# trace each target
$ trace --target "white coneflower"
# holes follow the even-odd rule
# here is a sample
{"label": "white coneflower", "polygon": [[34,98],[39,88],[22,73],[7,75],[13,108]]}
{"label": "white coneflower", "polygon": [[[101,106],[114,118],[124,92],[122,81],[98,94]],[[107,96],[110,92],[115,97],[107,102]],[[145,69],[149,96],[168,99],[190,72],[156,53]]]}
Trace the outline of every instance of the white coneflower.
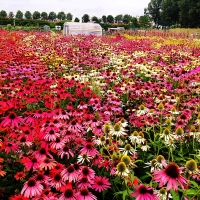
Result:
{"label": "white coneflower", "polygon": [[126,131],[121,124],[122,123],[117,122],[119,123],[116,123],[112,128],[111,126],[111,131],[109,132],[113,135],[117,135],[115,136],[119,137],[123,135],[127,135],[126,132]]}
{"label": "white coneflower", "polygon": [[85,161],[90,162],[90,161],[92,158],[93,157],[87,154],[80,154],[79,156],[78,154],[77,161],[78,164],[83,164]]}
{"label": "white coneflower", "polygon": [[143,115],[147,113],[148,113],[149,109],[142,104],[143,105],[140,105],[138,110],[136,111],[137,115],[138,116]]}
{"label": "white coneflower", "polygon": [[116,170],[116,175],[120,176],[124,176],[125,177],[129,176],[130,171],[129,170],[124,162],[123,163],[122,161],[118,163],[116,167],[117,171]]}
{"label": "white coneflower", "polygon": [[145,144],[140,147],[142,150],[142,151],[146,151],[147,152],[150,148],[150,147],[147,143],[147,141],[145,141]]}
{"label": "white coneflower", "polygon": [[131,154],[130,155],[136,154],[136,150],[129,144],[127,144],[122,148],[123,147],[119,148],[119,151],[123,153],[125,155]]}
{"label": "white coneflower", "polygon": [[147,166],[145,167],[151,167],[150,172],[151,170],[151,172],[155,170],[159,170],[163,169],[163,166],[161,161],[163,161],[161,160],[165,158],[161,155],[158,155],[157,157],[149,162],[145,163]]}
{"label": "white coneflower", "polygon": [[174,136],[171,132],[169,128],[166,128],[162,131],[164,132],[160,134],[160,137],[161,139],[164,138],[164,141],[174,140]]}

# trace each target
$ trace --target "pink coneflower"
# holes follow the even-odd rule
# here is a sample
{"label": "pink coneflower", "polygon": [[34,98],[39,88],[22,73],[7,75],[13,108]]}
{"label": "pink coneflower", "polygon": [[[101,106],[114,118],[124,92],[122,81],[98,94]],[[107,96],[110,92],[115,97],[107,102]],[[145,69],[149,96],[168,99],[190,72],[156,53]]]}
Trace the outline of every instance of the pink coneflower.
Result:
{"label": "pink coneflower", "polygon": [[135,187],[136,191],[130,194],[130,196],[137,196],[136,199],[137,200],[160,200],[160,198],[154,193],[153,188],[149,187],[150,186],[146,186],[142,184],[140,185]]}
{"label": "pink coneflower", "polygon": [[87,176],[84,176],[78,180],[78,187],[77,185],[78,189],[87,188],[92,188],[93,180],[88,178]]}
{"label": "pink coneflower", "polygon": [[95,171],[92,169],[86,166],[81,166],[80,177],[80,178],[84,176],[86,176],[91,179],[93,179],[95,176]]}
{"label": "pink coneflower", "polygon": [[56,140],[51,142],[50,145],[50,147],[56,149],[56,150],[60,149],[64,146],[65,142],[65,140],[59,137],[56,137]]}
{"label": "pink coneflower", "polygon": [[30,178],[24,185],[21,191],[21,194],[25,197],[31,198],[35,196],[38,196],[42,194],[43,186],[33,178]]}
{"label": "pink coneflower", "polygon": [[59,190],[65,183],[62,179],[62,177],[60,173],[52,174],[51,172],[50,185],[50,186],[56,188],[56,190]]}
{"label": "pink coneflower", "polygon": [[67,188],[59,198],[59,200],[77,200],[77,198],[75,196],[74,190],[70,189],[72,188]]}
{"label": "pink coneflower", "polygon": [[183,172],[184,167],[177,167],[179,166],[175,163],[170,164],[166,164],[165,160],[162,160],[162,163],[165,169],[159,171],[157,170],[153,171],[153,176],[154,181],[159,183],[159,187],[161,187],[167,184],[167,186],[166,190],[168,191],[171,189],[175,190],[176,192],[178,189],[178,183],[179,183],[183,190],[184,189],[186,188],[189,181],[187,180],[182,176],[181,175],[182,170]]}
{"label": "pink coneflower", "polygon": [[62,177],[63,175],[63,180],[66,181],[68,180],[70,182],[76,181],[78,178],[79,174],[76,170],[73,165],[69,165],[71,166],[67,166],[69,167],[65,169],[61,172]]}
{"label": "pink coneflower", "polygon": [[108,189],[108,187],[109,189],[111,185],[109,181],[108,182],[108,178],[105,177],[95,176],[93,185],[93,189],[97,191],[101,192]]}
{"label": "pink coneflower", "polygon": [[20,126],[19,125],[19,123],[23,123],[23,121],[22,117],[18,116],[13,112],[10,112],[8,116],[4,118],[4,119],[1,123],[1,124],[3,127],[8,126],[8,125],[12,127],[12,128]]}
{"label": "pink coneflower", "polygon": [[97,149],[94,148],[94,144],[91,142],[86,142],[86,143],[82,149],[80,151],[81,154],[86,154],[90,156],[94,156],[98,153]]}
{"label": "pink coneflower", "polygon": [[68,144],[65,144],[60,150],[59,149],[57,154],[61,157],[62,160],[64,156],[68,159],[71,157],[74,157],[74,154],[72,150],[70,149]]}
{"label": "pink coneflower", "polygon": [[87,188],[84,188],[82,189],[75,195],[78,200],[97,200],[97,197],[95,196],[90,192],[89,192]]}
{"label": "pink coneflower", "polygon": [[81,125],[75,120],[73,119],[70,123],[69,127],[68,125],[68,130],[72,132],[73,133],[77,133],[81,131],[82,129]]}
{"label": "pink coneflower", "polygon": [[49,170],[53,169],[56,165],[56,161],[52,159],[46,158],[45,158],[41,160],[41,164],[39,166],[40,169]]}

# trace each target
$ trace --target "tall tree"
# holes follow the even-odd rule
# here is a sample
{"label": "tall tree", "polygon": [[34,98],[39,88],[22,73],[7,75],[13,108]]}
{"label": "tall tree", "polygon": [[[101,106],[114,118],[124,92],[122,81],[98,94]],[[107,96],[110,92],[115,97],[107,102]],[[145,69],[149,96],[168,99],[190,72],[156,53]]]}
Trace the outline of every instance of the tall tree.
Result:
{"label": "tall tree", "polygon": [[123,22],[126,24],[129,24],[131,22],[132,16],[128,14],[125,14],[123,18]]}
{"label": "tall tree", "polygon": [[75,18],[74,22],[80,22],[80,19],[76,17]]}
{"label": "tall tree", "polygon": [[94,16],[90,19],[93,21],[97,23],[99,23],[99,21],[98,17]]}
{"label": "tall tree", "polygon": [[11,10],[11,12],[9,12],[9,18],[12,19],[14,18],[14,14]]}
{"label": "tall tree", "polygon": [[103,23],[107,23],[107,18],[104,14],[102,17],[102,19]]}
{"label": "tall tree", "polygon": [[51,11],[48,16],[48,19],[53,21],[54,20],[56,19],[56,13],[52,11]]}
{"label": "tall tree", "polygon": [[131,24],[132,22],[132,27],[137,28],[135,27],[139,27],[138,19],[136,17],[132,17]]}
{"label": "tall tree", "polygon": [[158,24],[159,26],[161,22],[161,18],[160,13],[161,13],[162,1],[164,0],[151,0],[148,5],[148,7],[144,9],[144,11],[145,15],[149,16],[152,21],[154,22],[156,27],[158,27]]}
{"label": "tall tree", "polygon": [[64,12],[62,11],[57,14],[57,18],[61,20],[65,20],[66,18],[66,16]]}
{"label": "tall tree", "polygon": [[23,11],[22,13],[19,9],[16,14],[16,18],[21,19],[23,19]]}
{"label": "tall tree", "polygon": [[149,17],[145,15],[141,16],[139,18],[139,24],[141,28],[149,28],[151,25]]}
{"label": "tall tree", "polygon": [[40,19],[41,15],[40,12],[36,11],[34,11],[33,15],[33,19]]}
{"label": "tall tree", "polygon": [[70,21],[72,21],[73,17],[73,16],[70,12],[66,14],[66,19]]}
{"label": "tall tree", "polygon": [[162,5],[161,17],[162,25],[166,26],[170,26],[176,24],[180,23],[179,22],[179,10],[180,12],[178,5],[178,1],[176,0],[163,0]]}
{"label": "tall tree", "polygon": [[0,17],[6,18],[7,16],[7,12],[5,10],[1,10],[0,13]]}
{"label": "tall tree", "polygon": [[200,0],[181,0],[179,1],[180,13],[180,22],[182,27],[186,27],[191,28],[200,27]]}
{"label": "tall tree", "polygon": [[121,14],[120,14],[115,17],[115,22],[118,23],[123,22],[123,15]]}
{"label": "tall tree", "polygon": [[43,20],[47,20],[48,18],[48,14],[46,12],[42,12],[41,15],[41,19]]}
{"label": "tall tree", "polygon": [[26,19],[31,19],[32,17],[32,15],[30,11],[26,11],[24,15]]}
{"label": "tall tree", "polygon": [[82,22],[89,22],[90,20],[90,18],[88,14],[84,14],[82,18]]}
{"label": "tall tree", "polygon": [[110,23],[114,23],[114,17],[112,15],[108,15],[107,18],[107,22]]}

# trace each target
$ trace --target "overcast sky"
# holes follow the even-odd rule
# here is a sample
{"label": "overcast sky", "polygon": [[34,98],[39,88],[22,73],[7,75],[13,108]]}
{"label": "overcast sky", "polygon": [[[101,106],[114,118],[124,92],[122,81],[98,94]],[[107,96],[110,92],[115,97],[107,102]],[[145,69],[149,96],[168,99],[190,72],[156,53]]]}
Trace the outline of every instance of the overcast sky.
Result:
{"label": "overcast sky", "polygon": [[8,14],[11,10],[15,14],[19,9],[24,15],[26,11],[30,11],[32,13],[35,11],[44,12],[48,13],[52,11],[57,14],[62,11],[66,14],[70,12],[73,16],[73,21],[76,16],[81,19],[84,14],[88,14],[91,17],[96,16],[100,18],[104,15],[112,15],[114,17],[119,14],[128,14],[134,17],[144,15],[144,8],[147,7],[150,0],[0,0],[0,10],[5,10]]}

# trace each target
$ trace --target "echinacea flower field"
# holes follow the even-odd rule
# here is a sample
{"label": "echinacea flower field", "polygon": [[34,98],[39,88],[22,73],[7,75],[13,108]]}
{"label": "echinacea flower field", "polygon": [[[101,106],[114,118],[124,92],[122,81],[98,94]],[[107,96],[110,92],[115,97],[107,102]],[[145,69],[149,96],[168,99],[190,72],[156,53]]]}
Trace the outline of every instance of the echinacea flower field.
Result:
{"label": "echinacea flower field", "polygon": [[120,38],[112,35],[105,35],[101,37],[80,35],[76,36],[50,32],[32,32],[0,30],[0,195],[0,199],[19,200],[117,200],[188,200],[200,200],[200,38],[189,38],[186,34],[155,30],[140,32],[125,32]]}

